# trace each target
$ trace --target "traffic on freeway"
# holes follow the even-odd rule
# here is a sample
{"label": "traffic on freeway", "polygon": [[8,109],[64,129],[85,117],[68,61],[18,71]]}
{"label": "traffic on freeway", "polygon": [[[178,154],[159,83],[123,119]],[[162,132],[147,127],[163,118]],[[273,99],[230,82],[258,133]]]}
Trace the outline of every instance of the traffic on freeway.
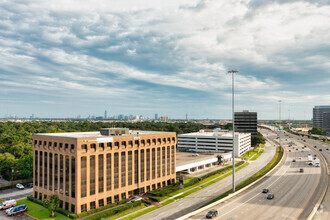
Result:
{"label": "traffic on freeway", "polygon": [[[211,208],[216,210],[219,214],[213,219],[307,219],[321,196],[324,189],[327,175],[325,172],[325,162],[321,157],[320,152],[298,141],[294,135],[283,132],[277,132],[275,140],[280,141],[285,150],[283,165],[279,166],[273,173],[251,187],[247,190]],[[315,166],[315,160],[309,166],[308,155],[316,155],[316,157],[321,159],[320,166]],[[205,219],[206,215],[209,210],[205,210],[190,217],[187,219]],[[262,193],[266,188],[269,192]],[[268,138],[274,138],[274,136],[268,135]]]}

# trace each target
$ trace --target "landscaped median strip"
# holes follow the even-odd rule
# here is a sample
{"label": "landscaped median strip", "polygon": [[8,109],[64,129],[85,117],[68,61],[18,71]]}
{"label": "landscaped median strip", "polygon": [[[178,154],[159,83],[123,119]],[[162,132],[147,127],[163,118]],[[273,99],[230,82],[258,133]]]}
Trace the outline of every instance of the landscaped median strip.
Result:
{"label": "landscaped median strip", "polygon": [[283,158],[284,152],[282,147],[279,147],[276,152],[275,156],[273,158],[265,167],[255,174],[246,180],[241,183],[235,188],[239,190],[232,194],[229,194],[233,191],[231,190],[230,190],[218,197],[214,199],[205,205],[201,208],[193,212],[183,216],[177,219],[178,220],[183,220],[188,218],[194,215],[211,208],[216,205],[221,203],[230,198],[242,192],[255,184],[261,180],[275,169],[277,168],[279,164],[283,161]]}
{"label": "landscaped median strip", "polygon": [[[223,179],[231,175],[233,171],[226,171],[226,172],[219,176],[220,177],[213,178],[209,177],[199,182],[198,181],[198,185],[194,185],[189,187],[184,192],[180,192],[169,198],[167,198],[161,202],[159,202],[163,205],[161,207],[169,204],[177,200],[185,197],[200,190],[205,187],[210,185]],[[160,207],[153,206],[151,207],[143,210],[134,214],[132,214],[126,217],[118,218],[121,219],[128,220],[136,218],[142,215],[146,214],[159,208]],[[238,171],[250,164],[246,162],[239,162],[240,166],[237,166],[236,172],[237,171]],[[209,179],[208,178],[212,178],[211,179],[205,182],[202,181]],[[220,174],[216,174],[214,175],[218,175]],[[236,167],[237,163],[235,166]]]}

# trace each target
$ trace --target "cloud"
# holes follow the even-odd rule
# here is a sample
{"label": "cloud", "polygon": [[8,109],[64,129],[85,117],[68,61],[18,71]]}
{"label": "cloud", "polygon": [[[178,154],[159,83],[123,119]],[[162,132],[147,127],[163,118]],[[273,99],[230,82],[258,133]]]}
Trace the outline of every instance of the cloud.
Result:
{"label": "cloud", "polygon": [[[110,103],[117,106],[118,112],[131,108],[144,109],[141,105],[147,105],[148,114],[161,108],[168,109],[163,113],[177,117],[178,104],[186,102],[187,106],[178,108],[184,112],[192,111],[198,117],[208,117],[206,112],[217,111],[215,101],[226,106],[217,114],[211,114],[220,118],[228,114],[231,88],[231,78],[227,71],[231,69],[238,69],[239,73],[235,75],[235,87],[240,105],[263,111],[264,103],[271,103],[279,99],[304,106],[304,111],[311,111],[317,96],[329,93],[328,84],[319,82],[321,77],[325,83],[329,80],[329,69],[330,7],[326,1],[221,1],[162,1],[158,2],[147,0],[137,2],[123,1],[115,1],[111,2],[99,0],[94,2],[60,1],[49,3],[38,0],[28,2],[16,1],[1,1],[0,6],[0,58],[3,62],[0,68],[1,100],[10,95],[14,101],[33,100],[38,96],[47,110],[48,103],[68,103],[70,99],[82,107],[86,102],[97,103],[104,108]],[[323,102],[329,101],[329,96],[322,95]],[[87,107],[84,113],[93,111],[93,107]],[[205,105],[199,106],[202,101]]]}

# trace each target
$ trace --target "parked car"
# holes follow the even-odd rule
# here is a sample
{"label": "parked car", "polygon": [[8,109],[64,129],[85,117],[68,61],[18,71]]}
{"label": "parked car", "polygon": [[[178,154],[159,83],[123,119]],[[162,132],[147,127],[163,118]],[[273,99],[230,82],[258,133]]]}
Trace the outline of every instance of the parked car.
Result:
{"label": "parked car", "polygon": [[268,194],[267,199],[269,199],[269,200],[274,198],[274,194]]}
{"label": "parked car", "polygon": [[26,187],[29,188],[33,188],[33,183],[30,183],[26,184]]}
{"label": "parked car", "polygon": [[15,206],[16,206],[16,200],[6,200],[8,201],[0,202],[0,210],[9,208]]}
{"label": "parked car", "polygon": [[269,191],[270,190],[266,188],[262,190],[262,193],[268,193]]}
{"label": "parked car", "polygon": [[206,215],[206,218],[211,219],[214,217],[216,217],[218,213],[218,211],[214,209],[210,210]]}
{"label": "parked car", "polygon": [[24,204],[17,206],[12,208],[8,213],[7,211],[7,215],[11,216],[27,211],[27,206]]}
{"label": "parked car", "polygon": [[17,185],[16,183],[16,188],[20,189],[20,190],[24,189],[24,186],[22,184],[18,183]]}

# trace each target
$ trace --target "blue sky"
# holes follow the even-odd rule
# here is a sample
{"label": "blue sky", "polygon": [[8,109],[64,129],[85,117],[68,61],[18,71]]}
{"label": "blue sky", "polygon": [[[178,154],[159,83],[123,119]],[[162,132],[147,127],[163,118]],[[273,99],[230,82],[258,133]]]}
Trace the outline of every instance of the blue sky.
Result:
{"label": "blue sky", "polygon": [[24,118],[33,114],[40,117],[70,117],[94,115],[102,115],[107,108],[109,115],[126,114],[140,114],[151,117],[156,113],[174,118],[184,118],[186,113],[192,118],[210,118],[227,119],[231,118],[231,78],[227,71],[233,69],[240,70],[235,77],[236,98],[235,107],[238,112],[244,109],[258,112],[259,119],[278,119],[278,100],[282,100],[282,119],[295,119],[311,119],[313,105],[330,105],[330,4],[325,1],[289,1],[279,0],[269,1],[229,0],[223,1],[213,0],[177,0],[157,1],[153,0],[129,1],[77,1],[59,0],[55,1],[33,0],[27,2],[20,0],[0,0],[0,117],[4,117],[6,113]]}

